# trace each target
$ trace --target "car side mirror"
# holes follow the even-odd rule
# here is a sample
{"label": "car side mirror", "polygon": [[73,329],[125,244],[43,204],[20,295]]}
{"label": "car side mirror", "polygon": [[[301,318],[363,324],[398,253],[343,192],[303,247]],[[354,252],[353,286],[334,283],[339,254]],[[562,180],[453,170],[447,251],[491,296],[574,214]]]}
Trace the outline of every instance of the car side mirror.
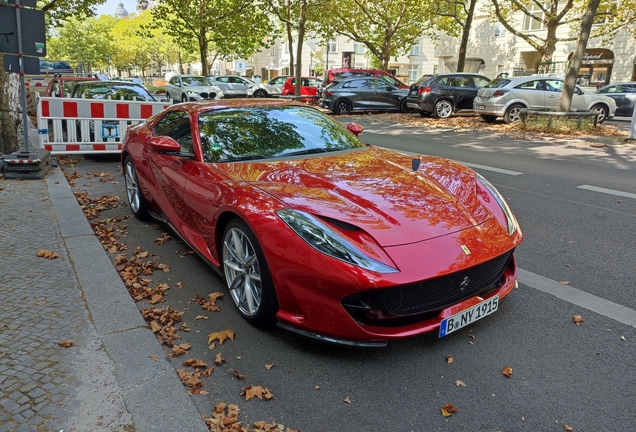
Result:
{"label": "car side mirror", "polygon": [[350,132],[357,136],[358,136],[362,133],[364,129],[363,126],[355,122],[350,122],[346,127]]}
{"label": "car side mirror", "polygon": [[158,136],[150,139],[148,143],[148,148],[152,151],[158,152],[175,153],[179,153],[181,147],[173,138],[165,136]]}

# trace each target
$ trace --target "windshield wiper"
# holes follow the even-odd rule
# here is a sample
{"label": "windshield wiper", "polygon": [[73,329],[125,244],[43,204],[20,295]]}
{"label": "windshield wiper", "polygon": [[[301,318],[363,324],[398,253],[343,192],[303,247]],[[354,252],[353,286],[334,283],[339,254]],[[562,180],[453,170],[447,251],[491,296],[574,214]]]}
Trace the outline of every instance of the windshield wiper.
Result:
{"label": "windshield wiper", "polygon": [[301,150],[300,151],[285,153],[279,156],[282,156],[280,157],[288,156],[303,155],[308,154],[312,154],[328,152],[343,150],[343,148],[315,148],[311,149]]}
{"label": "windshield wiper", "polygon": [[243,156],[227,158],[219,161],[220,162],[224,162],[243,161],[260,159],[264,159],[268,158],[268,156],[258,155],[251,155],[249,156]]}

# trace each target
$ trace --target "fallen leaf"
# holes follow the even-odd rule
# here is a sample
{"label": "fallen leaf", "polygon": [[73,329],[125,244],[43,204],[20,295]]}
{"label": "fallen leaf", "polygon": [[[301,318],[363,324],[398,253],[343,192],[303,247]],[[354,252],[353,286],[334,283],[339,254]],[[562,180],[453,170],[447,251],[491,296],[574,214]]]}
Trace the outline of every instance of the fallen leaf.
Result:
{"label": "fallen leaf", "polygon": [[210,333],[208,336],[208,344],[210,344],[213,340],[218,339],[219,343],[221,344],[228,338],[233,341],[235,333],[231,330],[227,329],[222,331]]}
{"label": "fallen leaf", "polygon": [[581,316],[577,314],[578,315],[574,315],[573,318],[574,323],[578,324],[576,325],[580,325],[584,320]]}
{"label": "fallen leaf", "polygon": [[241,374],[236,370],[234,369],[230,369],[230,370],[237,379],[242,380],[246,377],[245,376]]}
{"label": "fallen leaf", "polygon": [[207,316],[199,315],[197,316],[196,316],[195,320],[204,319],[206,319],[207,321],[208,317]]}
{"label": "fallen leaf", "polygon": [[217,353],[214,360],[215,364],[220,365],[221,365],[226,362],[227,362],[227,360],[222,358],[222,357],[221,353]]}
{"label": "fallen leaf", "polygon": [[568,285],[571,283],[568,281],[561,281],[560,283],[564,285]]}
{"label": "fallen leaf", "polygon": [[464,382],[460,380],[456,380],[455,383],[456,386],[462,386],[467,387],[465,383],[466,382]]}
{"label": "fallen leaf", "polygon": [[255,396],[262,400],[268,400],[274,397],[269,390],[260,386],[247,386],[242,389],[241,395],[245,395],[245,401],[249,400]]}
{"label": "fallen leaf", "polygon": [[73,346],[74,342],[70,340],[65,340],[61,342],[58,342],[58,345],[62,347],[68,347]]}
{"label": "fallen leaf", "polygon": [[444,417],[448,417],[452,415],[453,413],[457,412],[457,408],[456,408],[451,404],[445,404],[441,409],[441,411]]}
{"label": "fallen leaf", "polygon": [[315,390],[320,390],[320,387],[317,385],[315,385]]}
{"label": "fallen leaf", "polygon": [[626,341],[626,338],[623,336],[621,336],[621,340]]}
{"label": "fallen leaf", "polygon": [[452,363],[454,362],[454,358],[451,356],[447,356],[446,359],[447,363],[451,364]]}
{"label": "fallen leaf", "polygon": [[349,398],[350,397],[346,397],[344,400],[345,403],[350,404],[351,404],[351,402]]}
{"label": "fallen leaf", "polygon": [[567,431],[573,431],[573,428],[566,424],[562,425],[564,426],[564,430]]}
{"label": "fallen leaf", "polygon": [[37,257],[42,257],[50,259],[53,259],[58,257],[58,254],[49,250],[45,249],[44,249],[37,251]]}
{"label": "fallen leaf", "polygon": [[502,369],[502,374],[510,378],[512,377],[512,368],[513,367],[507,366]]}
{"label": "fallen leaf", "polygon": [[153,355],[149,356],[150,359],[156,362],[159,362],[159,358],[157,356]]}
{"label": "fallen leaf", "polygon": [[269,370],[275,365],[273,364],[266,364],[265,367],[268,371]]}

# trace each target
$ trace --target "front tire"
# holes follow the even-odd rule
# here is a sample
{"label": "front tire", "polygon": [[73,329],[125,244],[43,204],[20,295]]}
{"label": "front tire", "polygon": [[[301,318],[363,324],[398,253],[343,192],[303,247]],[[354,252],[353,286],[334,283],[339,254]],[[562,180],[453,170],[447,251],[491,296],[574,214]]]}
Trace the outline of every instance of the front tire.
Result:
{"label": "front tire", "polygon": [[510,106],[504,115],[504,120],[506,124],[515,123],[519,121],[520,117],[520,112],[524,107],[523,105],[519,104],[512,104],[514,105]]}
{"label": "front tire", "polygon": [[257,90],[253,93],[253,97],[258,98],[265,98],[267,97],[267,93],[265,90],[259,89],[261,90]]}
{"label": "front tire", "polygon": [[124,176],[127,200],[132,212],[136,219],[141,220],[146,220],[148,217],[148,205],[142,193],[134,165],[131,156],[127,156],[124,163]]}
{"label": "front tire", "polygon": [[496,121],[497,117],[498,116],[488,115],[481,115],[482,119],[486,122],[489,123],[493,123]]}
{"label": "front tire", "polygon": [[435,118],[445,119],[450,117],[453,112],[453,106],[451,102],[447,100],[443,100],[437,102],[434,107],[433,114]]}
{"label": "front tire", "polygon": [[272,327],[277,323],[276,314],[278,310],[278,303],[269,270],[262,251],[257,239],[245,222],[239,219],[233,219],[226,227],[223,235],[222,252],[223,265],[226,284],[233,300],[239,312],[247,322],[257,327]]}
{"label": "front tire", "polygon": [[340,99],[335,102],[333,111],[337,114],[347,114],[351,112],[352,108],[352,102],[347,99]]}
{"label": "front tire", "polygon": [[188,100],[187,96],[184,94],[183,93],[181,100],[183,102],[187,102]]}
{"label": "front tire", "polygon": [[404,113],[411,113],[412,111],[409,107],[408,109],[406,98],[402,100],[400,104],[400,111]]}
{"label": "front tire", "polygon": [[608,110],[606,106],[598,104],[599,105],[595,105],[590,109],[599,113],[597,120],[597,121],[600,125],[602,123],[607,119],[608,115]]}

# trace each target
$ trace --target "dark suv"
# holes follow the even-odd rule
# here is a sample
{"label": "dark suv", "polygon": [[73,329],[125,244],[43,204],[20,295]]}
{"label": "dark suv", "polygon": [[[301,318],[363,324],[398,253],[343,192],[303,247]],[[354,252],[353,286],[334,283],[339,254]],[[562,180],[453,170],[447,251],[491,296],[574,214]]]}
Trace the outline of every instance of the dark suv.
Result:
{"label": "dark suv", "polygon": [[410,86],[410,90],[406,102],[408,108],[417,111],[423,116],[432,115],[436,118],[449,118],[453,113],[463,110],[473,111],[473,101],[477,94],[478,89],[486,85],[491,79],[481,75],[468,73],[443,73],[445,74],[427,75],[422,76],[417,82]]}

